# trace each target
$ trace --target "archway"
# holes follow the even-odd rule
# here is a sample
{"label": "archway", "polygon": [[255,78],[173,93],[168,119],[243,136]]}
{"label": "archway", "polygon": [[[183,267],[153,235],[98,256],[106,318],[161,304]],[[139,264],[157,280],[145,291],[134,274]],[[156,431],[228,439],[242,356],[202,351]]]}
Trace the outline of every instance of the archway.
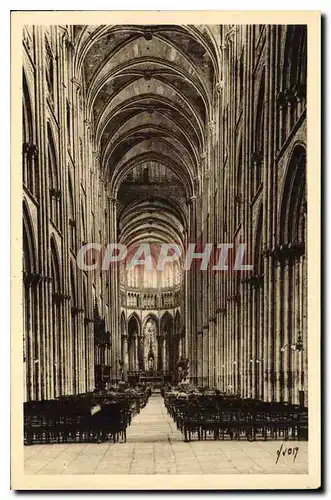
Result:
{"label": "archway", "polygon": [[135,373],[138,371],[144,371],[144,345],[143,338],[141,335],[140,321],[138,317],[134,314],[129,318],[128,325],[128,357],[129,373]]}
{"label": "archway", "polygon": [[297,145],[293,150],[288,167],[283,190],[280,216],[279,220],[280,236],[279,267],[282,273],[282,280],[284,284],[283,294],[279,297],[281,301],[280,316],[280,326],[282,333],[281,342],[282,370],[284,374],[281,398],[292,403],[302,403],[307,396],[307,380],[305,375],[307,363],[307,308],[306,304],[307,296],[306,284],[307,276],[306,251],[306,151],[302,145]]}
{"label": "archway", "polygon": [[172,315],[168,311],[163,314],[161,318],[160,326],[161,334],[163,335],[165,342],[165,358],[164,371],[170,375],[170,376],[174,374],[175,363],[173,350],[174,346],[173,335],[174,337],[174,323]]}
{"label": "archway", "polygon": [[126,321],[125,314],[126,313],[122,312],[120,326],[121,324],[121,355],[123,370],[123,376],[124,380],[127,380],[127,375],[129,368],[128,340],[126,326]]}
{"label": "archway", "polygon": [[[62,328],[61,322],[62,310],[62,305],[64,298],[63,294],[61,292],[61,286],[60,269],[58,252],[56,242],[52,236],[51,243],[51,267],[52,289],[52,325],[53,329],[52,333],[53,365],[53,386],[54,396],[56,397],[62,394],[62,363],[63,355],[62,357],[63,344],[61,336]],[[75,385],[75,356],[73,362],[73,379]],[[73,284],[72,292],[75,296],[75,288]],[[75,327],[73,333],[73,338],[75,338]],[[75,346],[73,346],[73,354],[75,351]],[[73,296],[73,300],[75,303],[75,299]]]}
{"label": "archway", "polygon": [[23,205],[23,280],[24,284],[23,289],[23,359],[25,367],[24,371],[25,381],[24,388],[25,396],[25,400],[32,400],[38,398],[40,389],[39,384],[39,343],[37,327],[37,314],[38,306],[37,299],[36,250],[34,233],[29,211],[25,203]]}
{"label": "archway", "polygon": [[23,71],[22,84],[23,88],[22,111],[22,133],[23,139],[22,156],[22,177],[23,183],[30,193],[37,199],[39,195],[39,189],[38,164],[37,160],[38,156],[38,149],[34,142],[35,137],[34,126],[34,118],[32,106],[32,101],[30,97],[31,93],[27,81],[24,70]]}
{"label": "archway", "polygon": [[252,313],[254,328],[254,332],[251,357],[252,361],[250,369],[252,380],[251,384],[252,390],[252,396],[262,400],[264,396],[264,386],[263,382],[264,374],[264,348],[263,325],[263,250],[262,246],[263,224],[263,206],[260,205],[255,235],[254,246],[254,276],[252,284]]}
{"label": "archway", "polygon": [[156,372],[158,368],[158,363],[160,347],[159,341],[158,330],[158,323],[157,318],[153,315],[149,315],[145,321],[143,330],[144,342],[145,350],[144,348],[145,366],[147,371],[151,374]]}

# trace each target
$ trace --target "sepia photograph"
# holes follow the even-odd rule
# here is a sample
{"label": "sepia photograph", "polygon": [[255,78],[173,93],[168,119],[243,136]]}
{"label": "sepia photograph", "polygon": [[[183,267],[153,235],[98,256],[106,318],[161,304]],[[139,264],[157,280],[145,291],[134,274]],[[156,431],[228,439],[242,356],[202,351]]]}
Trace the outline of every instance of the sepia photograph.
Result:
{"label": "sepia photograph", "polygon": [[53,12],[12,13],[12,104],[12,129],[15,133],[12,161],[16,267],[12,293],[17,304],[12,312],[12,408],[16,409],[12,418],[12,488],[18,489],[108,489],[183,489],[318,488],[320,479],[319,257],[319,76],[319,12],[277,15],[216,13],[160,13],[142,12],[136,13]]}

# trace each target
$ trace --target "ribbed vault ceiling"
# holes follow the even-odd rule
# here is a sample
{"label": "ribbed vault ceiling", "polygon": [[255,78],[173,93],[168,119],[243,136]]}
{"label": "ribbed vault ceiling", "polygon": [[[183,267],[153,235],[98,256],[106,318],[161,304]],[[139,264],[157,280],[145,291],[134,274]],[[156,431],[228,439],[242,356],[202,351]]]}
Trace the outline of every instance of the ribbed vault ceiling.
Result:
{"label": "ribbed vault ceiling", "polygon": [[[183,241],[183,232],[187,222],[187,201],[194,193],[195,181],[198,177],[199,159],[205,148],[205,130],[210,117],[212,88],[218,76],[215,51],[212,38],[205,27],[198,26],[155,25],[149,26],[122,25],[118,26],[75,26],[76,48],[75,73],[84,75],[86,102],[86,107],[93,132],[94,150],[100,153],[102,172],[108,183],[111,194],[116,196],[120,204],[118,225],[120,241],[130,245],[142,242],[162,242]],[[139,173],[134,177],[129,173],[134,170]]]}

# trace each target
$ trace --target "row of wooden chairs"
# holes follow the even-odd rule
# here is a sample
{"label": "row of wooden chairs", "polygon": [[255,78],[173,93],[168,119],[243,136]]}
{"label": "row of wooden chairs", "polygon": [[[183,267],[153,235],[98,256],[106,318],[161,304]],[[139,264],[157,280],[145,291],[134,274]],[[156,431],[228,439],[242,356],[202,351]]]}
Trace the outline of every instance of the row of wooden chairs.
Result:
{"label": "row of wooden chairs", "polygon": [[205,440],[210,438],[215,440],[234,439],[239,440],[243,438],[248,440],[271,439],[295,440],[308,438],[308,410],[298,405],[291,405],[279,403],[270,403],[247,399],[243,400],[216,396],[205,397],[197,395],[187,398],[178,397],[170,392],[164,394],[164,400],[167,410],[184,436],[185,441],[190,441],[195,438],[199,440]]}
{"label": "row of wooden chairs", "polygon": [[126,429],[131,423],[133,417],[138,414],[141,408],[145,406],[148,395],[148,391],[143,391],[138,395],[132,397],[122,394],[107,396],[107,393],[99,394],[91,394],[61,397],[53,400],[28,402],[24,403],[24,443],[28,445],[33,444],[56,443],[89,442],[101,442],[109,439],[115,442],[121,440],[126,441]]}

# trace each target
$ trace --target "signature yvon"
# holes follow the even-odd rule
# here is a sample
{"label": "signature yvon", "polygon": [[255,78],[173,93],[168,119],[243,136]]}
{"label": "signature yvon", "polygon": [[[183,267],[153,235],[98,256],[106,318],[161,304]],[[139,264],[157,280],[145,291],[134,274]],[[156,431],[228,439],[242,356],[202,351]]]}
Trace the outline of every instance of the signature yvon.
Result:
{"label": "signature yvon", "polygon": [[298,454],[299,449],[298,445],[297,447],[287,447],[287,448],[282,444],[279,449],[278,448],[276,454],[277,452],[276,464],[277,464],[281,455],[285,457],[286,456],[294,455],[293,456],[293,461],[294,463],[296,459]]}

